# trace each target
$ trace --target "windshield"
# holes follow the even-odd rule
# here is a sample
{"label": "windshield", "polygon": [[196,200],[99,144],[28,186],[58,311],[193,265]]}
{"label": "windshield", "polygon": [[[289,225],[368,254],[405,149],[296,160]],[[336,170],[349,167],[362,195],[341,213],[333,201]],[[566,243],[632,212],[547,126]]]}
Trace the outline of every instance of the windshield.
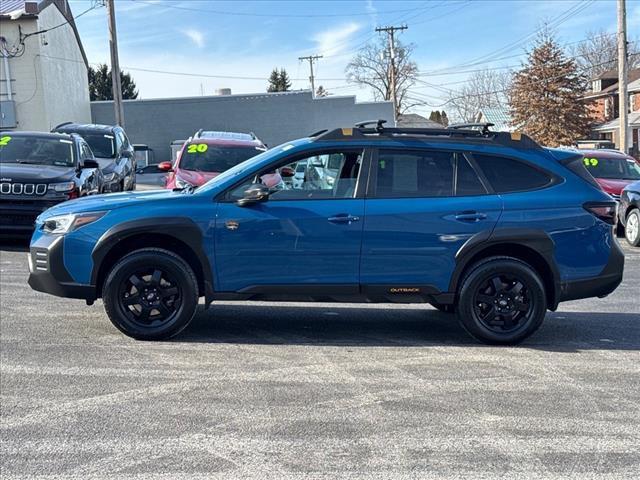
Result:
{"label": "windshield", "polygon": [[0,163],[30,164],[69,167],[74,166],[73,142],[69,140],[52,137],[28,136],[6,136],[0,136]]}
{"label": "windshield", "polygon": [[100,134],[90,134],[82,133],[81,135],[87,142],[96,157],[107,158],[115,158],[116,152],[114,137],[112,135]]}
{"label": "windshield", "polygon": [[633,160],[625,157],[615,158],[605,158],[588,155],[584,159],[585,166],[595,178],[606,179],[629,180],[640,180],[640,165]]}
{"label": "windshield", "polygon": [[264,151],[256,147],[236,147],[209,145],[205,143],[195,143],[186,145],[181,155],[179,165],[179,169],[217,173],[223,172]]}

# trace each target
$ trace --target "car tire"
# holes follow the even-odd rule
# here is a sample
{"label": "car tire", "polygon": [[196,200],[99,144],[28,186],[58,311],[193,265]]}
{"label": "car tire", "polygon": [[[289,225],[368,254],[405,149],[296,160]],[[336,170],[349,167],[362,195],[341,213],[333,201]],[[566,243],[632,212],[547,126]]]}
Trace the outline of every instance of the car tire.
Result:
{"label": "car tire", "polygon": [[640,209],[633,209],[628,215],[626,221],[625,232],[625,236],[628,243],[632,246],[636,247],[640,246]]}
{"label": "car tire", "polygon": [[161,340],[168,339],[180,333],[190,323],[196,312],[199,298],[197,279],[191,267],[179,256],[167,250],[156,248],[148,248],[135,251],[125,256],[112,268],[103,285],[102,296],[106,312],[113,325],[126,335],[139,340]]}
{"label": "car tire", "polygon": [[447,313],[452,314],[450,313],[455,313],[455,306],[451,304],[442,304],[435,302],[430,302],[431,306],[432,306],[439,311],[443,313]]}
{"label": "car tire", "polygon": [[498,345],[511,345],[519,343],[534,333],[543,323],[547,309],[547,301],[544,285],[538,273],[525,262],[509,257],[491,257],[474,265],[465,276],[461,284],[457,308],[458,318],[462,326],[471,336],[484,343]]}

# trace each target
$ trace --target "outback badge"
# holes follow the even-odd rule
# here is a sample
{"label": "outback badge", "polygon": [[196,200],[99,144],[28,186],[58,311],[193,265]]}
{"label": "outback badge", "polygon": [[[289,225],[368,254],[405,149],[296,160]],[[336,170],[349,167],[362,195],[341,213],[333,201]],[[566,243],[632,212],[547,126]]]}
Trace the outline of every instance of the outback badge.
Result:
{"label": "outback badge", "polygon": [[231,231],[236,231],[239,227],[239,223],[236,221],[232,220],[228,220],[225,224],[226,228]]}

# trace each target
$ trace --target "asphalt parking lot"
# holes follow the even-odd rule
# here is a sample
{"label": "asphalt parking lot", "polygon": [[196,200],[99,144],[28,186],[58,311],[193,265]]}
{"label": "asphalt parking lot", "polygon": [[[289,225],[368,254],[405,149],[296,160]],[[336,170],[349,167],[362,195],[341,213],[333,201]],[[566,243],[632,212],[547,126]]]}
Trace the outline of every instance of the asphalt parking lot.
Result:
{"label": "asphalt parking lot", "polygon": [[469,340],[454,320],[428,307],[379,305],[351,306],[329,304],[221,303],[199,314],[187,332],[171,342],[141,343],[122,336],[108,321],[100,302],[89,308],[81,301],[56,298],[31,291],[26,284],[27,266],[22,244],[3,244],[0,254],[1,432],[1,478],[153,479],[236,478],[284,479],[291,478],[431,478],[438,479],[461,478],[637,478],[640,468],[640,249],[628,249],[624,283],[611,297],[563,304],[557,313],[549,313],[544,328],[519,348],[484,347]]}

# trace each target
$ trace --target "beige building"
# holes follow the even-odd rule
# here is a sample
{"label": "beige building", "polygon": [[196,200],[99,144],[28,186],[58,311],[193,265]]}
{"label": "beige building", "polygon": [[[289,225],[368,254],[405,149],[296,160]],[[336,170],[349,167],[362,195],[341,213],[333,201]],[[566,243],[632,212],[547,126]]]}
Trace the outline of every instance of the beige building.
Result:
{"label": "beige building", "polygon": [[48,131],[60,123],[67,121],[90,122],[91,118],[87,72],[88,64],[69,5],[67,0],[44,0],[36,1],[14,0],[1,0],[0,5],[0,101],[0,128],[5,129]]}

